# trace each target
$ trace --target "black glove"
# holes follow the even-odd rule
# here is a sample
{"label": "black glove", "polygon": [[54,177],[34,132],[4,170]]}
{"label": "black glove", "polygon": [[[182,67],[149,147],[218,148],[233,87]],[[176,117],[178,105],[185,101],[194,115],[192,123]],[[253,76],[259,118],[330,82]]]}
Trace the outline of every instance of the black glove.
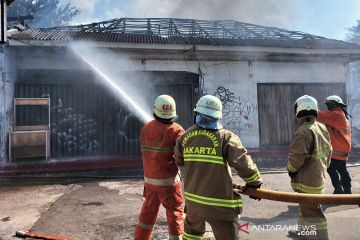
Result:
{"label": "black glove", "polygon": [[294,178],[297,176],[298,172],[290,172],[289,170],[288,174],[292,180]]}
{"label": "black glove", "polygon": [[[243,190],[243,192],[246,192],[247,189],[251,188],[255,189],[260,188],[262,184],[256,185],[250,185],[246,184]],[[262,199],[255,196],[251,195],[248,197],[251,198],[251,199],[260,201]]]}

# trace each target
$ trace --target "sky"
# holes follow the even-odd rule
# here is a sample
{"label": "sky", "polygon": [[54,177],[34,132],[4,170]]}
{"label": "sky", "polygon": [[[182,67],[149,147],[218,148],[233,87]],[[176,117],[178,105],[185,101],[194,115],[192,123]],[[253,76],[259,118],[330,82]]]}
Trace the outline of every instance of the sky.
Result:
{"label": "sky", "polygon": [[81,13],[70,24],[74,24],[87,23],[124,17],[137,17],[141,18],[162,17],[166,18],[169,17],[199,19],[210,20],[235,20],[250,23],[281,28],[309,33],[334,39],[346,40],[347,29],[357,24],[357,19],[360,19],[360,0],[67,0],[80,9]]}

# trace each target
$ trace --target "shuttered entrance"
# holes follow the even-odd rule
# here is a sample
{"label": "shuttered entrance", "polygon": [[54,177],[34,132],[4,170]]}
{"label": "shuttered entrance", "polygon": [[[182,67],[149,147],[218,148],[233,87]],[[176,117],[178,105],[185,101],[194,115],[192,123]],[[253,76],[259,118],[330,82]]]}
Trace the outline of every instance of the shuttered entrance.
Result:
{"label": "shuttered entrance", "polygon": [[326,107],[324,103],[325,98],[330,95],[337,95],[346,100],[346,87],[345,83],[308,83],[304,84],[278,83],[260,83],[257,85],[259,118],[260,136],[260,147],[283,147],[290,144],[295,128],[294,102],[299,97],[306,94],[314,97],[318,100],[320,109],[325,109]]}
{"label": "shuttered entrance", "polygon": [[[90,71],[80,71],[54,70],[50,71],[32,70],[18,72],[18,80],[15,87],[15,98],[32,98],[49,97],[51,101],[51,141],[50,146],[51,158],[62,159],[89,156],[138,156],[140,152],[139,135],[142,124],[109,90],[98,82]],[[177,112],[179,116],[179,123],[186,128],[192,125],[193,114],[192,109],[197,98],[198,80],[198,75],[185,72],[133,72],[124,74],[128,82],[135,81],[138,88],[145,88],[144,81],[148,81],[146,85],[148,93],[146,97],[148,107],[152,108],[152,102],[158,94],[168,94],[173,96],[177,102]],[[36,109],[25,109],[17,114],[17,123],[25,120],[36,121],[41,116]],[[144,96],[128,93],[134,98],[143,98]]]}

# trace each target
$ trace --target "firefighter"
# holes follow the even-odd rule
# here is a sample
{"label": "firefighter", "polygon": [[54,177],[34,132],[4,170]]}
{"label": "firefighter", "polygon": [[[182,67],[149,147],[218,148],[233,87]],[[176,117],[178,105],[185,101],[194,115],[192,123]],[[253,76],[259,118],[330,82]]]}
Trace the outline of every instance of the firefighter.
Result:
{"label": "firefighter", "polygon": [[325,103],[329,111],[319,111],[318,116],[318,121],[326,125],[329,132],[333,149],[331,163],[328,172],[331,179],[332,184],[334,188],[334,194],[351,194],[351,178],[347,170],[346,166],[346,162],[349,157],[349,153],[351,149],[351,138],[350,125],[348,119],[348,114],[345,108],[347,107],[339,96],[333,95],[327,97]]}
{"label": "firefighter", "polygon": [[140,137],[144,174],[144,194],[145,199],[141,211],[135,233],[135,240],[146,240],[151,239],[153,228],[156,222],[160,204],[162,204],[166,210],[169,235],[170,240],[182,239],[184,219],[183,214],[184,209],[179,171],[173,157],[174,147],[178,138],[184,133],[184,129],[178,124],[175,121],[177,117],[176,112],[176,105],[174,100],[171,96],[165,95],[159,95],[154,102],[154,115],[155,119],[146,124],[141,130]]}
{"label": "firefighter", "polygon": [[[291,144],[289,150],[287,169],[291,180],[291,185],[294,191],[301,193],[320,194],[324,192],[324,187],[326,171],[330,164],[331,146],[329,133],[324,125],[316,121],[318,110],[317,100],[310,96],[304,95],[296,100],[295,104],[296,126],[297,127]],[[299,203],[299,215],[298,223],[299,227],[298,231],[289,231],[290,237],[306,239],[328,239],[327,222],[320,205],[309,202],[309,203]],[[316,235],[308,236],[305,230],[316,231]]]}
{"label": "firefighter", "polygon": [[252,187],[257,188],[261,186],[262,180],[259,172],[256,166],[241,143],[239,137],[230,131],[223,128],[220,120],[222,117],[222,104],[220,100],[214,96],[209,95],[205,95],[198,100],[195,110],[195,124],[187,130],[183,136],[178,139],[174,152],[176,163],[180,166],[184,166],[184,189],[186,212],[184,240],[195,240],[203,238],[205,231],[205,222],[208,222],[211,226],[216,239],[225,240],[231,240],[238,239],[238,225],[239,215],[242,210],[242,201],[241,197],[233,192],[233,188],[237,186],[232,181],[231,167],[236,169],[240,177],[244,179],[247,187]]}

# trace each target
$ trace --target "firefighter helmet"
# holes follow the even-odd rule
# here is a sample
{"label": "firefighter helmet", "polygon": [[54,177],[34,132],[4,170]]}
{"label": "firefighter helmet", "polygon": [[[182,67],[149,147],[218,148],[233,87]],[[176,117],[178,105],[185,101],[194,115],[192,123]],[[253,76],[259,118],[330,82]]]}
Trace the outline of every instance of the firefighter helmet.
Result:
{"label": "firefighter helmet", "polygon": [[176,105],[175,101],[171,96],[167,95],[161,95],[157,97],[154,102],[154,114],[158,117],[162,119],[172,119],[176,117]]}
{"label": "firefighter helmet", "polygon": [[295,102],[294,106],[295,110],[295,113],[297,117],[302,117],[312,115],[317,116],[318,108],[318,104],[316,99],[310,96],[306,95],[299,97]]}
{"label": "firefighter helmet", "polygon": [[334,102],[339,105],[343,107],[345,107],[348,105],[344,104],[344,103],[340,97],[336,95],[330,95],[332,96],[328,96],[326,99],[326,102]]}
{"label": "firefighter helmet", "polygon": [[217,119],[221,119],[222,117],[222,102],[217,97],[210,95],[205,95],[199,99],[194,110],[196,112],[204,114],[212,117]]}

